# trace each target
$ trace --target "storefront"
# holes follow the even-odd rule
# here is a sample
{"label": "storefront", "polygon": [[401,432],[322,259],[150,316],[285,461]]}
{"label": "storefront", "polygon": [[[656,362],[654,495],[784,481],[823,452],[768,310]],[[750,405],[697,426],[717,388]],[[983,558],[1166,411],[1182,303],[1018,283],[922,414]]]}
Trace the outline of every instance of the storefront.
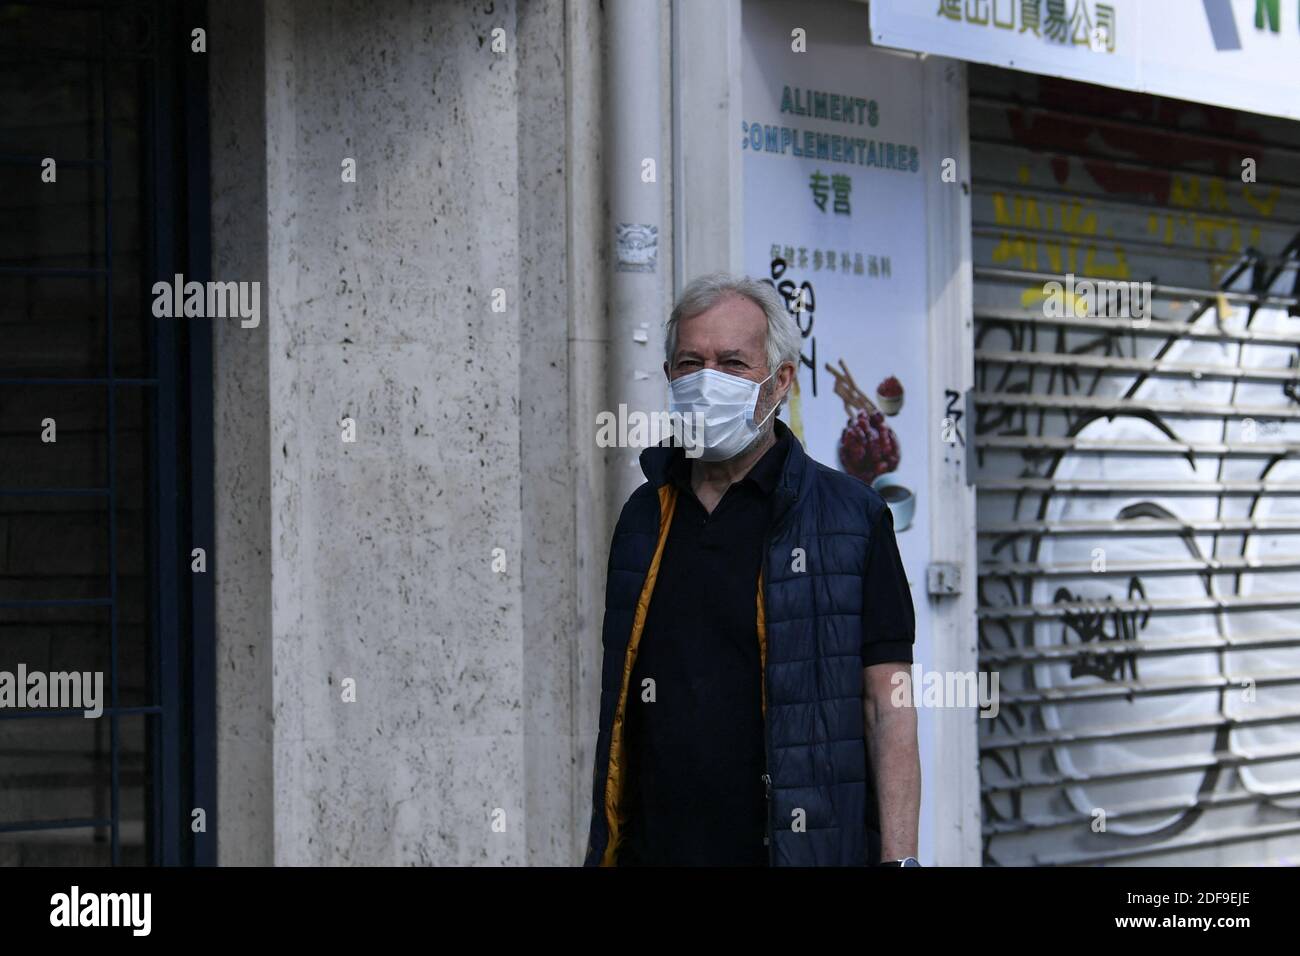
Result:
{"label": "storefront", "polygon": [[[1300,97],[1282,81],[1300,60],[1300,4],[969,0],[808,4],[747,0],[732,7],[716,70],[741,74],[727,107],[733,158],[714,200],[680,162],[682,276],[723,264],[772,279],[800,323],[806,346],[790,420],[814,456],[871,482],[890,500],[918,611],[917,669],[942,676],[997,673],[998,707],[922,707],[922,861],[971,864],[1279,862],[1300,853],[1300,503],[1300,371]],[[686,218],[724,215],[738,237],[705,255],[693,251]],[[679,104],[677,153],[718,135]]]}

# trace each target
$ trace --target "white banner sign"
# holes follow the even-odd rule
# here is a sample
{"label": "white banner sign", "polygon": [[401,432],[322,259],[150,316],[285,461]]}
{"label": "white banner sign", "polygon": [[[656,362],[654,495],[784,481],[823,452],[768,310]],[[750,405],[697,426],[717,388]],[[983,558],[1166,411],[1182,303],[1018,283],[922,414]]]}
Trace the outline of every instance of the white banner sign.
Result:
{"label": "white banner sign", "polygon": [[1265,114],[1300,119],[1300,0],[970,0],[870,0],[870,33],[876,45],[922,52]]}

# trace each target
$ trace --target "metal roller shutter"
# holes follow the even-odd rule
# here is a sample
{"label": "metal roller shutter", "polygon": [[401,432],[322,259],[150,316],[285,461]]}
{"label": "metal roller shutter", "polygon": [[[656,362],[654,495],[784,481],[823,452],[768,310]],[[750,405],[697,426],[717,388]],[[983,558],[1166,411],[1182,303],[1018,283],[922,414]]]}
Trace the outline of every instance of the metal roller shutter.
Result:
{"label": "metal roller shutter", "polygon": [[[969,70],[975,299],[974,479],[978,499],[980,669],[999,673],[1000,711],[979,723],[986,864],[1214,864],[1300,861],[1300,292],[1300,123],[973,65]],[[1074,279],[1150,283],[1152,310],[1142,314],[1139,286],[1126,314],[1109,314],[1076,283],[1081,317],[1049,281],[1067,286]],[[1256,183],[1243,183],[1243,160],[1254,160]]]}

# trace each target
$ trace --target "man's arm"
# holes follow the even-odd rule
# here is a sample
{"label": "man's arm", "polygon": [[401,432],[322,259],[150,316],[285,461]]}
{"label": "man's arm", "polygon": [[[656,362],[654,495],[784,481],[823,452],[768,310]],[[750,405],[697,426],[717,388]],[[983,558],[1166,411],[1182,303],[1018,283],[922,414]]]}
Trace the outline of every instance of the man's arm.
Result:
{"label": "man's arm", "polygon": [[910,664],[889,662],[869,666],[864,669],[865,691],[864,696],[865,736],[878,802],[882,844],[881,851],[882,862],[917,855],[921,776],[918,747],[916,710],[912,705],[912,684]]}

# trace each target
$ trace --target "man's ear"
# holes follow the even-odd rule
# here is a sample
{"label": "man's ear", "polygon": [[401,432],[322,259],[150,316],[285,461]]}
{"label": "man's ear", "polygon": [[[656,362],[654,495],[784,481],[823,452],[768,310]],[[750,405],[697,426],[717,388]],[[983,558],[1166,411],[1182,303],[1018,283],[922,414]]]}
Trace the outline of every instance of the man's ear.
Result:
{"label": "man's ear", "polygon": [[787,362],[783,362],[778,370],[777,379],[778,385],[785,384],[785,391],[781,401],[784,402],[788,400],[792,391],[793,391],[797,370],[793,363]]}

